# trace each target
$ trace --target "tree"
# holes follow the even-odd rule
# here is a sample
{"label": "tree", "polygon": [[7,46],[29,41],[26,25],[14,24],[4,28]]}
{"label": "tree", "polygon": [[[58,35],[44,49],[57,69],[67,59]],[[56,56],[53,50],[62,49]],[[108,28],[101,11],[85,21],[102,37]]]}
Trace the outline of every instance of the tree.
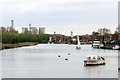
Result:
{"label": "tree", "polygon": [[100,37],[98,32],[93,31],[92,34],[92,40],[99,40],[99,36]]}
{"label": "tree", "polygon": [[100,28],[100,30],[99,28],[97,32],[100,34],[101,38],[100,40],[103,42],[106,41],[110,41],[110,36],[111,30],[106,28]]}
{"label": "tree", "polygon": [[111,30],[106,28],[100,28],[100,30],[99,28],[97,32],[101,35],[110,34],[111,32]]}
{"label": "tree", "polygon": [[48,43],[49,37],[50,36],[52,35],[48,34],[29,34],[31,33],[27,34],[22,34],[10,32],[6,32],[2,34],[2,43],[12,44],[16,43],[27,42],[37,42],[44,43]]}

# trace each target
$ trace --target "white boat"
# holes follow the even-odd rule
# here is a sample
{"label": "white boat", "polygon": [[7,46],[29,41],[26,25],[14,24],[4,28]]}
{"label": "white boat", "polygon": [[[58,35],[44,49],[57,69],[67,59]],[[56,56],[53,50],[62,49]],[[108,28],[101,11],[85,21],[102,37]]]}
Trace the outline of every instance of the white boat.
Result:
{"label": "white boat", "polygon": [[99,48],[100,44],[100,41],[93,41],[92,47],[95,48]]}
{"label": "white boat", "polygon": [[104,48],[104,46],[105,45],[101,44],[100,43],[99,48]]}
{"label": "white boat", "polygon": [[76,49],[81,49],[81,45],[79,40],[79,36],[77,36],[77,44]]}
{"label": "white boat", "polygon": [[118,50],[120,48],[119,45],[115,45],[113,48],[114,50]]}
{"label": "white boat", "polygon": [[84,61],[84,65],[86,66],[93,65],[105,65],[105,58],[101,57],[103,56],[97,55],[90,55],[86,57]]}
{"label": "white boat", "polygon": [[49,37],[48,45],[49,44],[53,43],[52,42],[52,37]]}

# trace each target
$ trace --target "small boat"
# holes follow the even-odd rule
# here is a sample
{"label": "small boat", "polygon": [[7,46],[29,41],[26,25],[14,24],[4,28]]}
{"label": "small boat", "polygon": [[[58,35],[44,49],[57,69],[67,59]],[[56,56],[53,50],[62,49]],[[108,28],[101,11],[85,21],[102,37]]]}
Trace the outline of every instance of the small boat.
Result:
{"label": "small boat", "polygon": [[84,61],[84,65],[87,66],[92,65],[90,66],[95,65],[105,65],[105,58],[101,57],[103,56],[97,55],[90,55],[86,57]]}
{"label": "small boat", "polygon": [[100,44],[99,47],[100,49],[104,49],[104,45],[102,44]]}
{"label": "small boat", "polygon": [[76,49],[81,49],[81,45],[79,40],[79,36],[77,36],[77,44]]}
{"label": "small boat", "polygon": [[119,45],[115,45],[113,48],[114,50],[118,50],[120,48]]}
{"label": "small boat", "polygon": [[95,48],[99,48],[100,44],[100,41],[93,41],[92,47]]}
{"label": "small boat", "polygon": [[52,37],[49,37],[48,45],[49,44],[53,43],[52,42]]}

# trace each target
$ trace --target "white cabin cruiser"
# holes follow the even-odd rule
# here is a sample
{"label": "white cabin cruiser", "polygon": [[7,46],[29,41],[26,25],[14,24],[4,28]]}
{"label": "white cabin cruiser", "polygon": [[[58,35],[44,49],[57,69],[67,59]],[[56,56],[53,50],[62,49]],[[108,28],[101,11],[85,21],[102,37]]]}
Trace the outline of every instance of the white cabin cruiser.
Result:
{"label": "white cabin cruiser", "polygon": [[86,57],[84,61],[84,65],[86,66],[93,65],[105,65],[105,58],[101,57],[103,56],[97,55],[90,55]]}
{"label": "white cabin cruiser", "polygon": [[120,48],[119,45],[115,45],[113,48],[114,50],[118,50]]}
{"label": "white cabin cruiser", "polygon": [[93,41],[92,47],[95,48],[99,48],[100,44],[100,41]]}
{"label": "white cabin cruiser", "polygon": [[79,40],[79,36],[77,36],[77,44],[76,49],[81,49],[81,45]]}
{"label": "white cabin cruiser", "polygon": [[104,48],[104,44],[100,44],[99,46],[100,50],[102,48]]}

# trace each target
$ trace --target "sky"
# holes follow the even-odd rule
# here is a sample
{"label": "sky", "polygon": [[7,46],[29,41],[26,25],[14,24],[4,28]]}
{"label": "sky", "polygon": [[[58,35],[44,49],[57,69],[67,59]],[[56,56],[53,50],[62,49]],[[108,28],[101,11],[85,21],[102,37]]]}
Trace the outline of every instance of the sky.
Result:
{"label": "sky", "polygon": [[21,31],[23,26],[28,26],[29,22],[33,26],[41,27],[45,27],[46,29],[46,33],[53,34],[54,32],[54,31],[59,34],[71,35],[70,34],[70,33],[72,30],[74,35],[81,34],[81,35],[86,34],[90,34],[94,31],[96,31],[100,28],[106,27],[107,28],[111,29],[112,33],[113,32],[115,31],[117,26],[118,26],[118,0],[0,0],[0,26],[10,26],[10,20],[14,20],[14,23],[16,30],[17,28],[20,33]]}

